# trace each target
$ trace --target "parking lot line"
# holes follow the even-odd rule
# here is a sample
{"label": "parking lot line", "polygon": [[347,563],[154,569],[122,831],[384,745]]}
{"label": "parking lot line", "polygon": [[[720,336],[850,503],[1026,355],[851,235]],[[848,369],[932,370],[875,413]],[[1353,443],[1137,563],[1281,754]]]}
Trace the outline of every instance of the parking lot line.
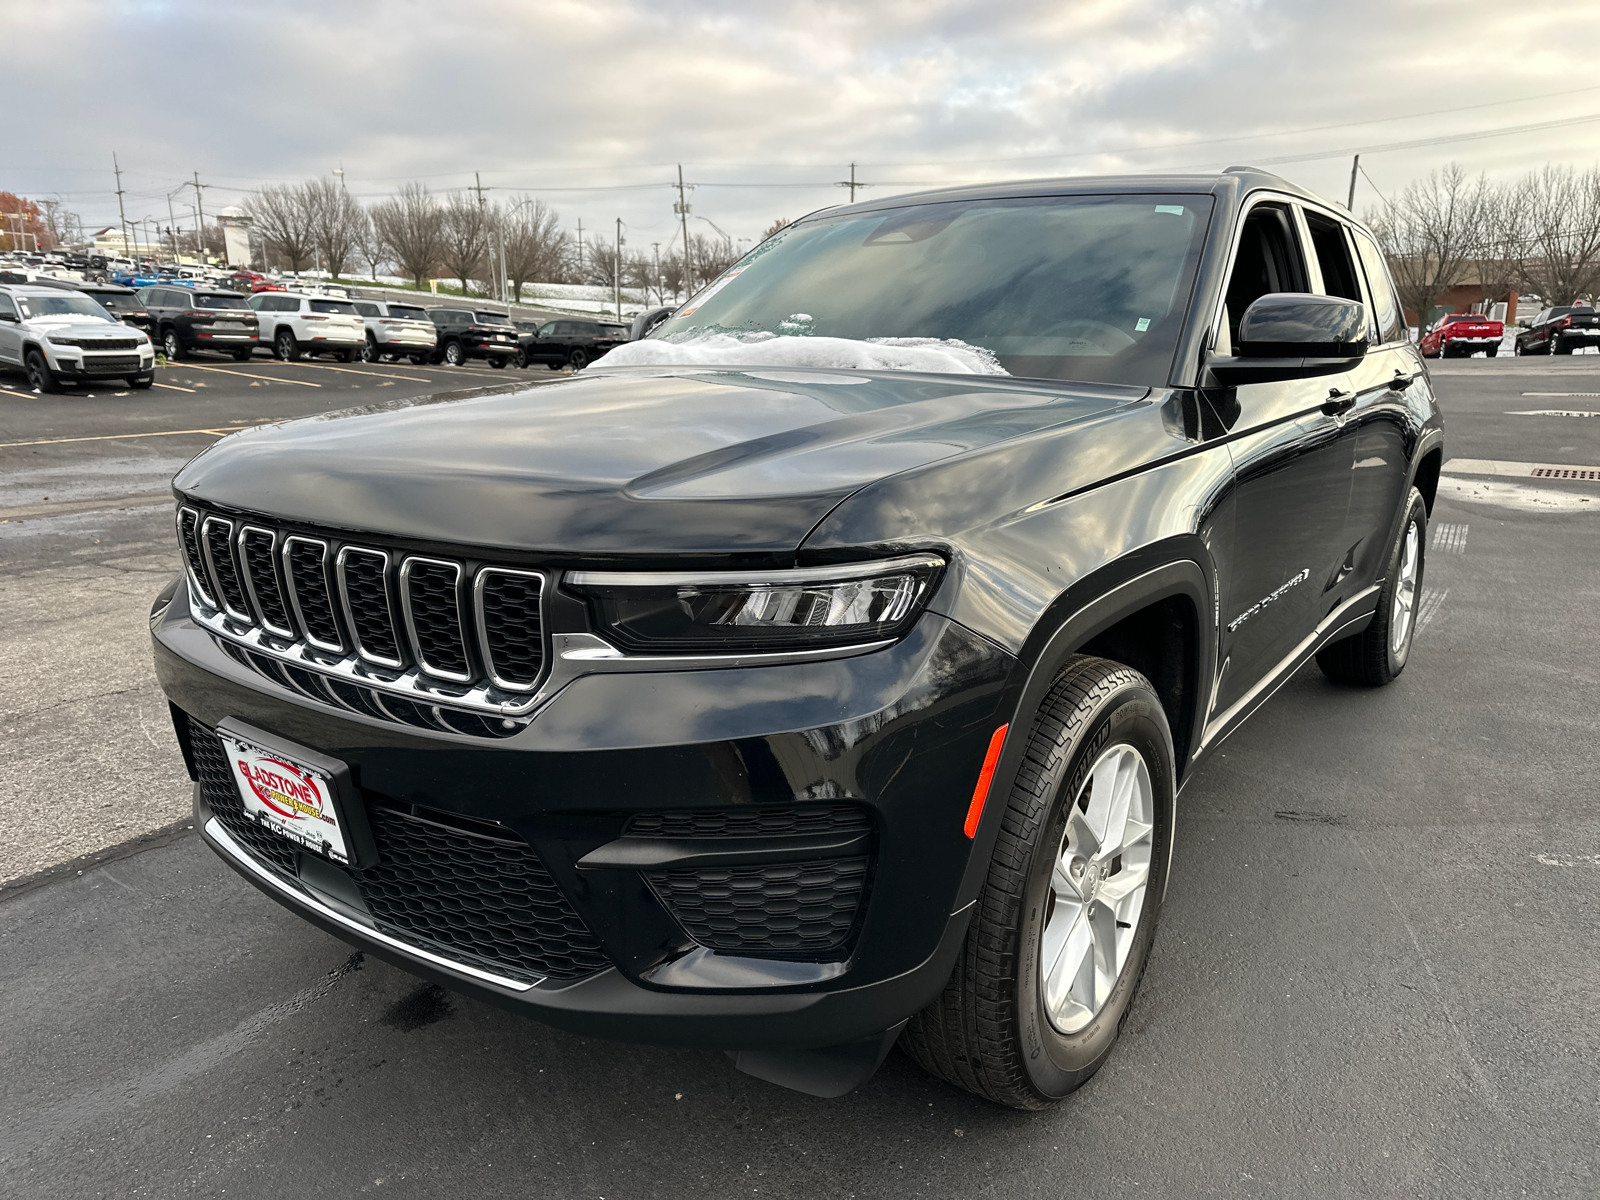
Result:
{"label": "parking lot line", "polygon": [[260,379],[272,382],[281,382],[316,388],[321,388],[322,384],[280,377],[268,376],[221,367],[201,366],[186,362],[180,370],[191,370],[210,371],[229,374],[234,376]]}
{"label": "parking lot line", "polygon": [[432,383],[436,381],[422,377],[401,375],[368,369],[365,370],[319,363],[301,363],[300,365],[321,369],[355,374],[365,376],[377,376],[422,383]]}
{"label": "parking lot line", "polygon": [[[0,443],[0,448],[9,448],[25,446],[49,444],[59,444],[108,440],[121,440],[139,438],[204,434],[220,437],[240,430],[236,429],[191,429],[187,430],[132,433],[115,435],[101,435],[51,439],[42,439],[4,443]],[[253,426],[243,426],[239,428],[249,428]]]}
{"label": "parking lot line", "polygon": [[196,389],[182,387],[179,385],[165,384],[157,382],[153,386],[170,390],[177,390],[188,393],[193,394]]}

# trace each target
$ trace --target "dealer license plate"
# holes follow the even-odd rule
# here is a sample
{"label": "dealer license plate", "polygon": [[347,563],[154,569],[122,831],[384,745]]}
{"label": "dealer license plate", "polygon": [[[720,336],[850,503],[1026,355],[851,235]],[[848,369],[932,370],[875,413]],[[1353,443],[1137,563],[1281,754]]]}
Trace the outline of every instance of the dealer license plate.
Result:
{"label": "dealer license plate", "polygon": [[255,744],[220,729],[217,733],[224,745],[245,809],[257,822],[307,849],[340,864],[351,865],[351,854],[345,829],[341,826],[332,777],[326,771],[293,761],[292,757]]}

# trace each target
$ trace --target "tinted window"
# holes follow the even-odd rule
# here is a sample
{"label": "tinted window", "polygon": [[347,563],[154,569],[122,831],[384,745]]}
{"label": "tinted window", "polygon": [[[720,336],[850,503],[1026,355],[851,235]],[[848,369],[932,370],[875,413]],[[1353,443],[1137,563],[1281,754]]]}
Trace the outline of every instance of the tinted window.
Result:
{"label": "tinted window", "polygon": [[1237,342],[1239,324],[1245,312],[1254,301],[1269,293],[1307,291],[1305,273],[1292,223],[1287,209],[1275,204],[1260,204],[1251,209],[1244,221],[1230,278],[1226,301],[1230,345]]}
{"label": "tinted window", "polygon": [[11,297],[7,295],[0,295],[0,313],[16,315],[16,307]]}
{"label": "tinted window", "polygon": [[143,306],[136,296],[123,294],[107,293],[97,295],[96,299],[109,310],[116,312],[138,312],[143,310]]}
{"label": "tinted window", "polygon": [[599,329],[600,335],[610,338],[626,338],[628,331],[626,327],[618,325],[600,325]]}
{"label": "tinted window", "polygon": [[477,322],[481,324],[510,325],[509,315],[490,311],[481,311],[474,314]]}
{"label": "tinted window", "polygon": [[1014,375],[1144,384],[1164,382],[1169,375],[1212,205],[1208,196],[1113,195],[956,200],[864,213],[827,214],[791,226],[764,242],[650,336],[677,342],[697,335],[759,333],[853,339],[937,338],[987,350]]}
{"label": "tinted window", "polygon": [[1373,297],[1374,313],[1378,327],[1380,344],[1404,339],[1407,335],[1404,317],[1396,297],[1396,293],[1381,252],[1371,238],[1362,232],[1352,230],[1365,271],[1369,288]]}
{"label": "tinted window", "polygon": [[197,308],[210,309],[242,309],[248,307],[247,299],[242,296],[196,293],[192,298],[193,306]]}
{"label": "tinted window", "polygon": [[348,301],[319,299],[311,299],[309,303],[309,311],[313,313],[347,315],[357,315],[355,306]]}
{"label": "tinted window", "polygon": [[378,317],[381,315],[378,308],[375,304],[363,302],[355,302],[354,307],[356,312],[365,317]]}
{"label": "tinted window", "polygon": [[390,317],[405,319],[422,320],[428,320],[427,311],[421,307],[397,304],[388,304],[387,310]]}
{"label": "tinted window", "polygon": [[1313,249],[1321,270],[1325,294],[1363,303],[1363,297],[1343,229],[1340,223],[1308,211],[1305,215]]}

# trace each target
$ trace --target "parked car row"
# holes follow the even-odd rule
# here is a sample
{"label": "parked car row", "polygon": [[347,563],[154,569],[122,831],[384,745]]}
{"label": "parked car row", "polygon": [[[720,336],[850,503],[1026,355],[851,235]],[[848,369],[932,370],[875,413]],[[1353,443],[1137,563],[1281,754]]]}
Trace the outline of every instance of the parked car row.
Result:
{"label": "parked car row", "polygon": [[1515,355],[1570,355],[1574,350],[1594,346],[1600,347],[1600,316],[1593,307],[1580,305],[1550,307],[1542,310],[1516,335],[1513,351]]}

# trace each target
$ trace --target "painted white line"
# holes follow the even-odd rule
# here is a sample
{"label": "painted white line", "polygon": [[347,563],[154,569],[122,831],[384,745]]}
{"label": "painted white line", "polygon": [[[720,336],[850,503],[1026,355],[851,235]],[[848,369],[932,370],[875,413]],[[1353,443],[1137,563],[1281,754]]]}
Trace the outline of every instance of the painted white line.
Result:
{"label": "painted white line", "polygon": [[169,390],[178,390],[182,392],[193,394],[196,389],[182,387],[178,385],[165,384],[157,382],[152,386]]}
{"label": "painted white line", "polygon": [[1525,397],[1555,398],[1600,397],[1600,392],[1524,392],[1520,394]]}
{"label": "painted white line", "polygon": [[6,443],[0,443],[0,448],[6,448],[35,445],[72,443],[105,440],[121,440],[165,436],[198,435],[202,434],[220,437],[232,432],[237,432],[237,429],[190,429],[188,430],[134,433],[115,435],[102,435],[52,439],[44,439]]}
{"label": "painted white line", "polygon": [[426,378],[400,375],[369,369],[361,369],[318,363],[302,363],[298,365],[320,369],[367,376],[376,376],[425,383],[432,383],[435,381]]}
{"label": "painted white line", "polygon": [[1600,417],[1600,411],[1584,410],[1515,410],[1509,411],[1504,415],[1534,415],[1577,418]]}
{"label": "painted white line", "polygon": [[1442,468],[1444,474],[1497,476],[1527,478],[1562,478],[1600,481],[1600,467],[1585,465],[1520,462],[1499,460],[1461,459],[1449,460]]}
{"label": "painted white line", "polygon": [[185,364],[180,370],[198,370],[229,374],[233,376],[260,379],[270,382],[280,382],[315,388],[321,388],[322,384],[274,376],[267,376],[225,368]]}
{"label": "painted white line", "polygon": [[1433,528],[1432,548],[1449,554],[1460,555],[1465,554],[1468,525],[1451,523],[1436,523]]}

